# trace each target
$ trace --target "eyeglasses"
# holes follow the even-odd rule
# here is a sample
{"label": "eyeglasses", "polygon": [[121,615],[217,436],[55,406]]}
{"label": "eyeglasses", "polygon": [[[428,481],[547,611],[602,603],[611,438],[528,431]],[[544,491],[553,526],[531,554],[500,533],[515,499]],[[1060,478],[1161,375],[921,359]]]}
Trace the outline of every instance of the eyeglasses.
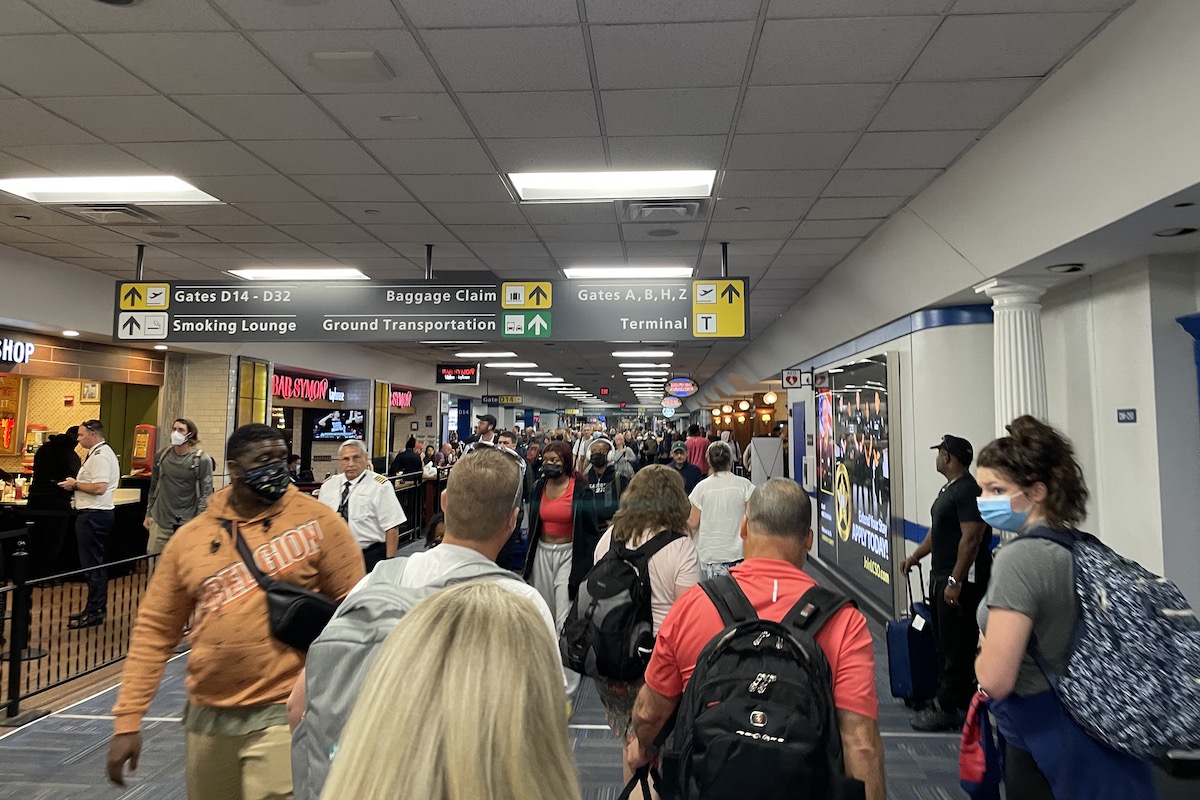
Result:
{"label": "eyeglasses", "polygon": [[512,508],[517,508],[522,500],[527,467],[525,459],[513,449],[490,442],[484,441],[469,443],[464,449],[463,458],[481,449],[488,449],[498,451],[514,459],[520,467],[520,476],[513,502]]}

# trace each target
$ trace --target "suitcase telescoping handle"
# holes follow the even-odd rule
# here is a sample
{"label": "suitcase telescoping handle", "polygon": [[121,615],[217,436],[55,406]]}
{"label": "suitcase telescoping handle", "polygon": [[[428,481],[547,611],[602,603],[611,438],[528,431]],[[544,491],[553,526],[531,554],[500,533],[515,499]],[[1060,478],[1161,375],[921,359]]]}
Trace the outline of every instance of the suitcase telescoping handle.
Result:
{"label": "suitcase telescoping handle", "polygon": [[[921,595],[924,603],[928,606],[930,601],[928,596],[923,574],[923,569],[919,561],[915,565],[918,571],[918,578],[921,589]],[[906,574],[906,585],[910,609],[914,603],[914,598],[911,585],[911,577]]]}

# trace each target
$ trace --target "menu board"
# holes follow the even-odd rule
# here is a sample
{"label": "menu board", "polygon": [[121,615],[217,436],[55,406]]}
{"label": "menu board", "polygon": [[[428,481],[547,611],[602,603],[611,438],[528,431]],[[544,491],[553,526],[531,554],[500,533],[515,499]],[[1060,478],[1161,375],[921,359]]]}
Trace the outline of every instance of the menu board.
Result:
{"label": "menu board", "polygon": [[891,461],[889,444],[890,428],[887,357],[882,355],[820,372],[814,379],[817,435],[816,446],[818,514],[818,555],[827,562],[836,564],[849,579],[878,597],[890,608],[893,602]]}

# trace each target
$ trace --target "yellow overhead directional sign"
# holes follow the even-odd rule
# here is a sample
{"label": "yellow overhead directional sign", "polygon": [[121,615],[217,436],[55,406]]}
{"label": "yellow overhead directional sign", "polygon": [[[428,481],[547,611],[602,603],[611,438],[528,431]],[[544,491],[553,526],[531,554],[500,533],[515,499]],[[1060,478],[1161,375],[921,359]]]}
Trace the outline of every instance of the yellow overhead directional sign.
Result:
{"label": "yellow overhead directional sign", "polygon": [[747,288],[745,279],[713,278],[692,281],[692,291],[693,335],[700,338],[744,337],[746,332],[746,300]]}
{"label": "yellow overhead directional sign", "polygon": [[552,302],[552,284],[548,281],[542,282],[503,282],[502,287],[502,309],[550,309]]}
{"label": "yellow overhead directional sign", "polygon": [[168,308],[170,293],[170,285],[166,283],[123,283],[121,288],[119,300],[121,310],[164,310]]}

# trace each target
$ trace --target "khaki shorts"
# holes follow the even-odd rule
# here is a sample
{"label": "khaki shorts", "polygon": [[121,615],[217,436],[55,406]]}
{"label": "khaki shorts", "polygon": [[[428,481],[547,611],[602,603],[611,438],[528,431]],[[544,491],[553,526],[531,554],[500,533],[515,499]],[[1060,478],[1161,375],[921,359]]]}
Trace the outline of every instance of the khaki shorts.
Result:
{"label": "khaki shorts", "polygon": [[290,756],[291,737],[288,725],[278,725],[243,735],[219,736],[187,732],[186,738],[186,779],[188,800],[289,800],[293,797]]}

